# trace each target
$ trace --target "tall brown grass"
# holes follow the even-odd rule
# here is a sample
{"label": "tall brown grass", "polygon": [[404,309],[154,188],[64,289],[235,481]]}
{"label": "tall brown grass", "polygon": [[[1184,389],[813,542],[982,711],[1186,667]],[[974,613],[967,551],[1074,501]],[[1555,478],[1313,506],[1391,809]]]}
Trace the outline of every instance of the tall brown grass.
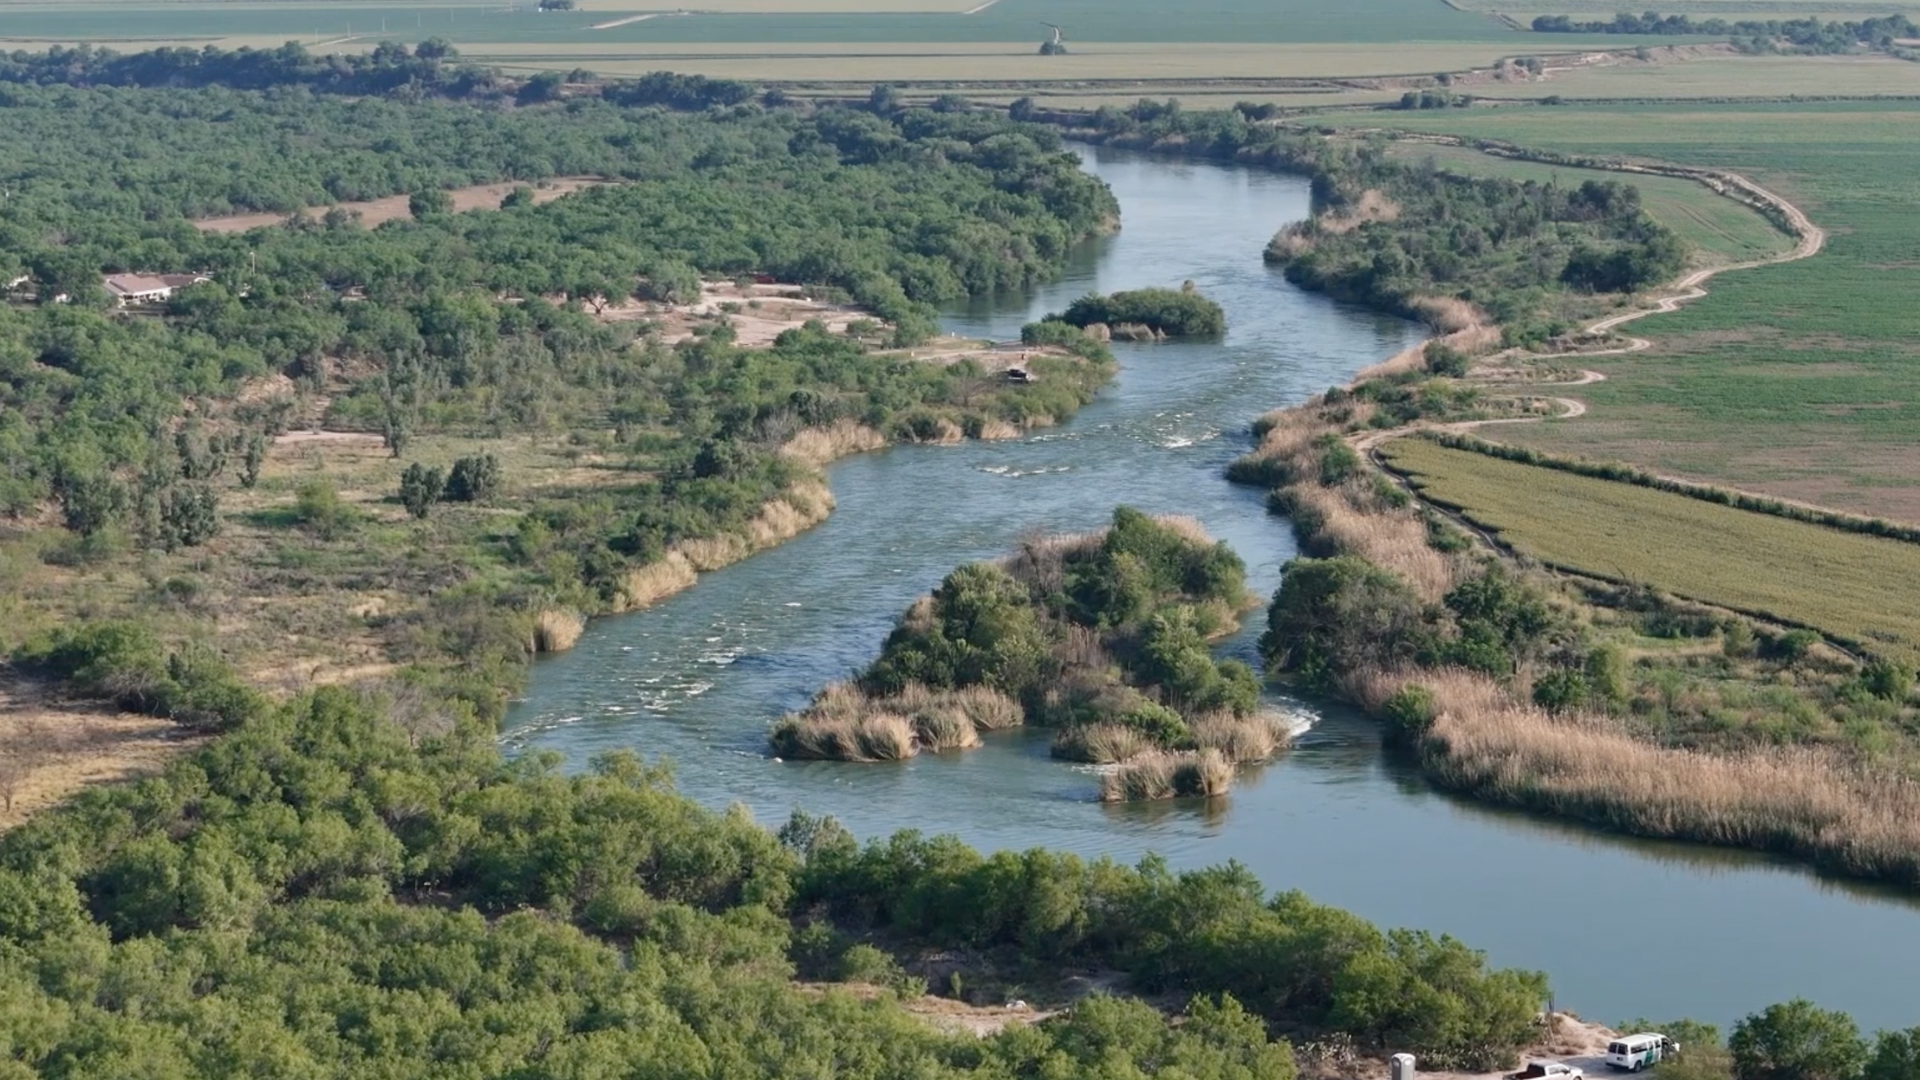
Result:
{"label": "tall brown grass", "polygon": [[1115,768],[1102,778],[1101,799],[1110,802],[1159,800],[1177,797],[1217,797],[1227,794],[1231,787],[1234,767],[1218,750],[1207,749],[1196,753],[1149,752],[1139,755]]}
{"label": "tall brown grass", "polygon": [[1051,750],[1053,756],[1066,760],[1106,765],[1124,763],[1156,750],[1154,741],[1135,729],[1118,723],[1097,723],[1064,728],[1055,735]]}
{"label": "tall brown grass", "polygon": [[1020,726],[1025,722],[1024,712],[1019,702],[1004,694],[986,687],[975,686],[949,692],[948,700],[965,715],[978,731],[995,731]]}
{"label": "tall brown grass", "polygon": [[1431,547],[1425,523],[1410,510],[1360,510],[1345,492],[1312,484],[1290,485],[1285,492],[1295,508],[1295,522],[1313,521],[1311,543],[1338,553],[1356,555],[1407,580],[1424,600],[1436,602],[1455,586],[1460,569],[1454,558]]}
{"label": "tall brown grass", "polygon": [[629,571],[625,574],[613,606],[616,612],[645,608],[696,583],[697,573],[687,557],[676,551],[669,551],[663,559]]}
{"label": "tall brown grass", "polygon": [[881,448],[886,445],[886,438],[882,433],[866,425],[843,419],[829,426],[804,428],[782,445],[781,453],[790,458],[816,467],[823,466],[844,457]]}
{"label": "tall brown grass", "polygon": [[1839,873],[1920,885],[1920,784],[1904,776],[1874,769],[1820,749],[1763,749],[1728,756],[1661,747],[1634,739],[1604,715],[1549,715],[1482,675],[1453,670],[1406,672],[1359,671],[1343,681],[1353,700],[1375,711],[1404,685],[1417,684],[1432,693],[1436,708],[1431,727],[1418,739],[1425,770],[1436,782],[1486,800],[1558,814],[1634,835],[1750,848],[1792,855]]}
{"label": "tall brown grass", "polygon": [[546,609],[537,613],[534,618],[532,636],[535,651],[542,653],[558,653],[572,648],[584,631],[585,623],[580,615],[570,610]]}
{"label": "tall brown grass", "polygon": [[1248,763],[1268,760],[1288,747],[1291,733],[1285,717],[1270,713],[1258,713],[1245,717],[1236,717],[1230,714],[1217,714],[1196,719],[1190,723],[1195,742],[1201,750],[1216,750],[1232,763]]}
{"label": "tall brown grass", "polygon": [[828,685],[803,712],[782,718],[768,735],[773,752],[782,757],[854,761],[858,762],[896,760],[924,751],[935,752],[969,749],[981,745],[980,732],[1018,726],[1025,718],[1018,702],[984,686],[955,690],[933,690],[919,684],[910,684],[891,697],[871,697],[850,681]]}
{"label": "tall brown grass", "polygon": [[876,712],[857,717],[813,715],[789,715],[774,727],[770,740],[775,753],[784,758],[867,762],[906,760],[915,753],[913,725],[904,717],[891,713]]}

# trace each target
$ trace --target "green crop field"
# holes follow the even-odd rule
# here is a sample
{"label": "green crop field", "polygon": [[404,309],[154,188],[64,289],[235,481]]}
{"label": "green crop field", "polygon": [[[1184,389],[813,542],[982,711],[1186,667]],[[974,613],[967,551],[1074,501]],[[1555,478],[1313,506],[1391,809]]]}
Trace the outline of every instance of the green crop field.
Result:
{"label": "green crop field", "polygon": [[[1665,176],[1632,176],[1629,180],[1639,189],[1649,213],[1681,234],[1696,249],[1695,265],[1709,266],[1750,261],[1784,252],[1792,247],[1792,239],[1753,209],[1718,194],[1696,182]],[[1620,175],[1597,170],[1571,169],[1483,154],[1469,148],[1402,143],[1391,146],[1392,156],[1413,160],[1429,160],[1442,169],[1467,175],[1502,177],[1574,185],[1588,179],[1620,179]]]}
{"label": "green crop field", "polygon": [[1801,624],[1884,653],[1910,659],[1920,655],[1920,608],[1888,600],[1920,592],[1920,545],[1861,535],[1724,506],[1665,492],[1505,461],[1409,437],[1384,444],[1382,453],[1434,502],[1459,509],[1521,552],[1551,564],[1612,579],[1632,581],[1695,600]]}
{"label": "green crop field", "polygon": [[[1879,516],[1920,521],[1920,303],[1920,129],[1920,104],[1905,101],[1766,104],[1584,106],[1466,110],[1394,117],[1394,125],[1493,137],[1551,149],[1655,158],[1736,169],[1794,200],[1831,234],[1825,250],[1813,259],[1717,276],[1703,300],[1634,324],[1632,332],[1654,340],[1652,351],[1589,360],[1610,380],[1578,391],[1592,410],[1577,422],[1511,428],[1498,434],[1504,440],[1609,459]],[[1378,113],[1353,117],[1355,124],[1379,125]]]}

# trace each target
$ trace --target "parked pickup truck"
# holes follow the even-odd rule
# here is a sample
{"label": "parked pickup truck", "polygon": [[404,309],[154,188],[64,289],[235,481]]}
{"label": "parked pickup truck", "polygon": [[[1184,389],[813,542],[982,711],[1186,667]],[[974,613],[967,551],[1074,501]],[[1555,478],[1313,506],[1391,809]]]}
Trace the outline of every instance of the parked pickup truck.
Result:
{"label": "parked pickup truck", "polygon": [[1507,1074],[1506,1080],[1584,1080],[1584,1072],[1579,1068],[1558,1062],[1532,1061],[1521,1071]]}

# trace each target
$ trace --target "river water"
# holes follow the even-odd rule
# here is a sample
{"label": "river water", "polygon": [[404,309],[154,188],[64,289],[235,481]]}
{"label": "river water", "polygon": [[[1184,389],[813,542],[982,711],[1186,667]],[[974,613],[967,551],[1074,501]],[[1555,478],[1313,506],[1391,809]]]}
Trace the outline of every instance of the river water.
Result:
{"label": "river water", "polygon": [[[1894,893],[1835,884],[1763,857],[1638,842],[1473,806],[1430,789],[1407,764],[1382,753],[1373,725],[1337,707],[1281,702],[1316,721],[1286,759],[1244,774],[1227,800],[1116,807],[1096,802],[1093,775],[1049,759],[1040,733],[1003,732],[978,751],[883,765],[776,762],[763,752],[768,723],[872,658],[895,616],[957,564],[1002,553],[1024,531],[1098,527],[1118,503],[1194,516],[1247,559],[1254,588],[1270,593],[1294,547],[1285,523],[1265,515],[1261,494],[1225,484],[1221,469],[1248,445],[1247,422],[1266,408],[1297,401],[1418,340],[1416,328],[1296,290],[1260,262],[1265,239],[1310,209],[1305,181],[1267,172],[1088,149],[1088,166],[1111,184],[1122,205],[1123,231],[1085,246],[1061,281],[1036,293],[948,312],[946,328],[966,336],[1015,337],[1021,324],[1086,292],[1190,281],[1227,309],[1230,330],[1222,342],[1116,346],[1118,380],[1068,424],[1012,442],[893,449],[844,460],[829,471],[839,508],[824,525],[644,612],[595,623],[571,652],[543,661],[508,720],[507,747],[557,749],[577,768],[601,751],[628,749],[673,762],[681,791],[715,807],[738,802],[772,825],[797,807],[834,815],[864,838],[904,828],[955,833],[983,850],[1040,846],[1132,861],[1150,851],[1185,869],[1239,859],[1273,889],[1294,888],[1383,924],[1445,931],[1487,951],[1495,963],[1549,971],[1561,1005],[1598,1019],[1697,1017],[1724,1025],[1761,1006],[1801,995],[1851,1012],[1868,1028],[1920,1023],[1912,966],[1920,959],[1920,907]],[[1252,660],[1257,617],[1224,650]]]}

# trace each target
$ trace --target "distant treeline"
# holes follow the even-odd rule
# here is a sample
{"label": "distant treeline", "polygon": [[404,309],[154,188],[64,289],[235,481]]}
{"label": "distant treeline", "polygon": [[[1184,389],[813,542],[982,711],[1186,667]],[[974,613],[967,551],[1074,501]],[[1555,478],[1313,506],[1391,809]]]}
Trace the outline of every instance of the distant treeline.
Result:
{"label": "distant treeline", "polygon": [[1752,51],[1767,51],[1755,45],[1784,42],[1799,51],[1827,54],[1847,52],[1863,45],[1881,49],[1891,48],[1898,40],[1920,36],[1920,27],[1902,13],[1854,22],[1824,22],[1816,18],[1730,21],[1716,17],[1697,21],[1684,14],[1662,16],[1653,11],[1638,15],[1620,13],[1610,20],[1576,21],[1567,15],[1542,15],[1530,24],[1535,33],[1567,33],[1682,36],[1687,35],[1726,36],[1750,39],[1741,46]]}
{"label": "distant treeline", "polygon": [[[0,83],[160,89],[221,87],[242,91],[301,86],[316,93],[457,98],[515,98],[522,104],[535,104],[559,97],[562,83],[598,83],[596,75],[581,68],[568,73],[545,72],[519,83],[503,79],[497,70],[461,60],[455,46],[435,37],[413,46],[385,41],[366,54],[315,54],[293,41],[273,49],[161,48],[128,54],[84,44],[76,47],[55,46],[42,53],[19,51],[0,55]],[[744,104],[761,91],[752,83],[657,71],[636,79],[605,83],[599,93],[612,103],[625,106],[657,105],[687,111]],[[786,97],[774,90],[768,104],[782,103]]]}

